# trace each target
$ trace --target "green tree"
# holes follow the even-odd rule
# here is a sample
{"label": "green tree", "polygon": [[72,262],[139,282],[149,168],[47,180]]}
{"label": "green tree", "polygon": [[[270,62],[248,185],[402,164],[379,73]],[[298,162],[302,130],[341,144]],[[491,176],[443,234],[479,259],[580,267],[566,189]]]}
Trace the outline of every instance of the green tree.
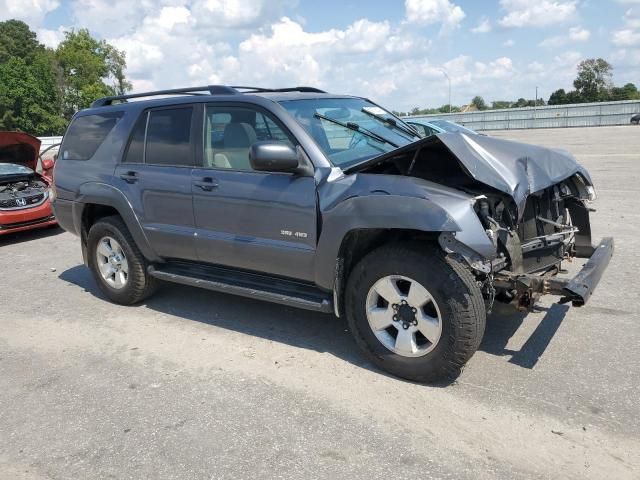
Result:
{"label": "green tree", "polygon": [[511,107],[512,103],[513,102],[507,101],[492,101],[492,104],[491,108],[494,109],[506,109]]}
{"label": "green tree", "polygon": [[3,64],[13,57],[21,58],[29,65],[34,61],[35,57],[45,50],[44,46],[38,42],[36,33],[30,30],[27,24],[18,20],[8,20],[4,22],[0,22],[0,64]]}
{"label": "green tree", "polygon": [[55,82],[50,73],[48,60],[43,56],[30,66],[21,58],[13,57],[0,65],[0,130],[21,130],[40,135],[54,135],[59,134],[64,130],[66,122],[58,113],[56,90],[52,87]]}
{"label": "green tree", "polygon": [[63,90],[62,109],[63,116],[68,120],[79,109],[86,108],[98,97],[124,93],[131,89],[131,84],[127,81],[124,75],[126,64],[124,53],[119,51],[105,41],[95,40],[85,28],[77,31],[65,32],[65,39],[58,47],[55,52],[55,56],[62,75]]}
{"label": "green tree", "polygon": [[631,83],[627,83],[621,88],[624,92],[624,96],[623,100],[631,100],[640,99],[640,93],[637,88],[635,84]]}
{"label": "green tree", "polygon": [[514,108],[520,108],[527,107],[528,105],[528,103],[526,99],[521,97],[511,106]]}
{"label": "green tree", "polygon": [[578,94],[583,102],[594,102],[606,99],[609,95],[609,91],[612,85],[611,79],[613,67],[605,60],[601,58],[595,59],[588,59],[581,62],[578,67],[578,74],[573,83]]}
{"label": "green tree", "polygon": [[11,20],[0,22],[0,129],[7,130],[18,129],[42,135],[62,133],[66,124],[59,114],[60,104],[60,90],[55,72],[55,66],[52,52],[39,43],[36,36],[23,21]]}
{"label": "green tree", "polygon": [[567,103],[567,95],[565,90],[563,89],[558,89],[550,95],[548,102],[549,105],[562,105]]}
{"label": "green tree", "polygon": [[471,104],[475,106],[478,110],[485,110],[488,108],[486,103],[484,99],[480,96],[475,96],[472,100]]}
{"label": "green tree", "polygon": [[101,96],[124,93],[132,88],[125,76],[126,63],[124,53],[105,42],[93,39],[87,30],[65,33],[65,39],[56,50],[48,49],[38,42],[36,34],[23,22],[16,20],[0,21],[0,129],[9,130],[19,129],[37,135],[53,135],[63,133],[70,118],[77,110],[89,106],[92,101]]}

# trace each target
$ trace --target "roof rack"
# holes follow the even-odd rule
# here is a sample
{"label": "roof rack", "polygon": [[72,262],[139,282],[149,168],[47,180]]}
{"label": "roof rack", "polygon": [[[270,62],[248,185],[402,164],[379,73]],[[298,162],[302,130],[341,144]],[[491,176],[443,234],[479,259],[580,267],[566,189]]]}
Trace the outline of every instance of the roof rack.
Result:
{"label": "roof rack", "polygon": [[116,102],[121,103],[125,102],[129,99],[157,96],[174,95],[192,95],[196,96],[203,95],[233,95],[245,93],[287,92],[326,93],[325,91],[312,87],[303,86],[274,89],[258,87],[242,86],[209,85],[207,86],[193,87],[153,91],[104,97],[96,100],[92,103],[91,107],[99,107],[112,105]]}

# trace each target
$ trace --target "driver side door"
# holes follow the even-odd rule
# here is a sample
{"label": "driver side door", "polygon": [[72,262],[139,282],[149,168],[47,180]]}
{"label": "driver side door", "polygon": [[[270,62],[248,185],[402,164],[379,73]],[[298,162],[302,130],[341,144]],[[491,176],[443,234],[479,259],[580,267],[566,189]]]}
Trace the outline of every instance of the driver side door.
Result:
{"label": "driver side door", "polygon": [[258,141],[276,141],[296,145],[295,139],[273,115],[252,104],[235,104],[221,103],[208,105],[204,113],[202,164],[192,171],[192,184],[194,215],[196,226],[196,248],[199,260],[212,264],[309,281],[313,281],[317,231],[316,183],[313,177],[284,173],[253,171],[248,158],[250,145]]}

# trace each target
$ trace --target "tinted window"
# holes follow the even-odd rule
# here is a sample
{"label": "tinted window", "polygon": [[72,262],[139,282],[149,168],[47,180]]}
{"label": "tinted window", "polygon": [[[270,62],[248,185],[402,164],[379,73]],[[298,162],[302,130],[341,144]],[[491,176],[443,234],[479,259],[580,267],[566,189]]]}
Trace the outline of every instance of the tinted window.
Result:
{"label": "tinted window", "polygon": [[107,113],[77,117],[70,125],[64,139],[62,147],[62,158],[66,160],[86,160],[92,157],[108,135],[123,115],[123,112],[111,112]]}
{"label": "tinted window", "polygon": [[191,166],[195,165],[190,140],[192,108],[178,108],[174,109],[150,111],[147,129],[145,162],[149,164],[172,165],[180,165]]}
{"label": "tinted window", "polygon": [[207,107],[205,124],[204,141],[204,157],[205,167],[224,168],[239,170],[251,170],[249,159],[249,150],[252,144],[258,141],[272,141],[283,142],[294,146],[288,134],[268,115],[250,108],[230,107]]}
{"label": "tinted window", "polygon": [[148,114],[146,111],[140,118],[137,123],[132,134],[125,161],[129,163],[144,163],[144,144]]}

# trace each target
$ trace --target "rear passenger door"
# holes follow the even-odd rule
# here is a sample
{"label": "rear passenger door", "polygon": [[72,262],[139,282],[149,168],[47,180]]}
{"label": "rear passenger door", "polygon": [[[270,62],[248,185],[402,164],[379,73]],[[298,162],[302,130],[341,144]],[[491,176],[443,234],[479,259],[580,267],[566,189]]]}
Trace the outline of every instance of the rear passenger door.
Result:
{"label": "rear passenger door", "polygon": [[193,170],[193,189],[194,209],[197,232],[196,241],[198,256],[203,262],[312,281],[317,231],[315,178],[285,173],[276,173],[253,171],[249,162],[249,148],[254,142],[262,140],[284,142],[295,147],[296,140],[275,117],[265,111],[251,104],[231,106],[222,103],[207,106],[204,115],[202,151],[202,166]]}
{"label": "rear passenger door", "polygon": [[191,176],[195,163],[194,132],[195,107],[191,105],[181,105],[147,110],[141,115],[134,129],[123,161],[116,169],[115,180],[117,187],[126,194],[152,247],[158,255],[164,257],[193,260],[197,259],[194,240],[195,227],[191,187]]}

